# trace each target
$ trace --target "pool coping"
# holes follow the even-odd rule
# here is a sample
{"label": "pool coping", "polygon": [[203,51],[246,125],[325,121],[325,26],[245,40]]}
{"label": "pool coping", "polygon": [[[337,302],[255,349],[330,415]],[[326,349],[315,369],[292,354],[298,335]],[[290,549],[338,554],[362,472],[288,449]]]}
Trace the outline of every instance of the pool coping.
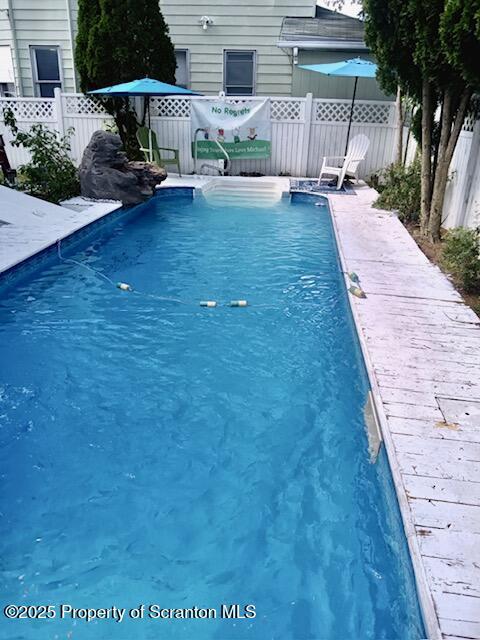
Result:
{"label": "pool coping", "polygon": [[[373,189],[364,186],[357,189],[358,198],[354,207],[340,195],[327,194],[341,264],[347,290],[352,283],[347,273],[356,272],[367,297],[363,299],[347,294],[369,378],[402,517],[415,575],[417,590],[428,639],[480,638],[480,569],[469,574],[471,582],[458,587],[458,567],[468,568],[471,542],[477,536],[480,550],[480,502],[477,495],[480,484],[452,478],[451,470],[440,466],[429,475],[422,471],[417,474],[417,466],[432,453],[435,463],[440,453],[453,456],[452,447],[480,441],[475,430],[462,436],[462,429],[469,427],[458,421],[455,428],[455,439],[443,438],[433,433],[443,412],[439,400],[445,394],[466,407],[476,403],[479,385],[465,386],[459,394],[442,391],[434,354],[418,374],[414,367],[400,366],[403,349],[398,347],[394,356],[395,343],[401,336],[408,344],[423,327],[416,310],[408,311],[410,305],[423,302],[428,308],[443,305],[453,314],[459,313],[472,338],[480,339],[480,322],[438,268],[429,262],[396,216],[371,207],[377,195]],[[429,523],[423,524],[421,515],[413,508],[414,503],[439,504],[438,496],[431,497],[438,483],[463,483],[464,492],[472,491],[474,497],[468,505],[474,524],[455,523],[455,513],[449,516],[455,526],[449,537],[450,524],[434,527]],[[399,329],[395,319],[386,320],[390,304],[403,305],[402,323],[412,320],[413,329]],[[408,377],[421,377],[426,392],[419,401],[409,405],[409,395],[417,393],[414,382],[408,383]],[[391,359],[394,374],[388,387],[379,385],[379,372],[384,369],[386,359]],[[442,530],[442,554],[437,555],[423,541]],[[428,443],[424,451],[405,451],[402,442],[406,440],[420,441]],[[406,273],[415,285],[414,270],[418,270],[419,290],[412,296]],[[419,478],[425,485],[424,495],[412,489],[411,481]],[[437,296],[430,287],[427,277],[434,279],[440,290]],[[432,334],[432,345],[441,344],[441,332]],[[381,347],[372,348],[379,340],[387,338],[384,354]],[[400,245],[397,251],[389,253],[393,238]],[[471,375],[469,363],[465,361],[465,377]],[[461,338],[453,335],[448,340],[461,343]],[[454,508],[455,501],[447,501],[447,510]],[[478,613],[464,612],[475,607],[478,601]],[[448,330],[452,324],[437,325]],[[462,549],[462,532],[467,539]],[[451,351],[445,350],[445,358],[451,357]],[[439,411],[430,400],[437,400]],[[436,312],[432,310],[432,316],[438,322]],[[446,426],[450,420],[443,414]],[[469,603],[462,608],[463,598]],[[397,425],[392,432],[392,421]],[[427,401],[432,407],[423,406]]]}
{"label": "pool coping", "polygon": [[2,203],[2,218],[6,223],[0,230],[0,276],[3,283],[7,277],[16,272],[21,265],[30,263],[53,248],[59,240],[65,240],[94,225],[97,222],[122,208],[122,203],[118,201],[104,201],[73,198],[59,206],[0,185],[0,203]]}
{"label": "pool coping", "polygon": [[[415,576],[416,586],[425,627],[429,638],[434,639],[442,638],[438,621],[423,565],[420,551],[397,459],[381,398],[374,368],[362,330],[362,325],[353,296],[347,294],[348,299],[370,384],[372,396],[380,426],[383,441],[385,446],[402,518]],[[351,283],[348,276],[349,270],[345,254],[342,249],[341,238],[337,219],[334,214],[335,196],[330,194],[328,198],[335,238],[345,284],[347,291]]]}

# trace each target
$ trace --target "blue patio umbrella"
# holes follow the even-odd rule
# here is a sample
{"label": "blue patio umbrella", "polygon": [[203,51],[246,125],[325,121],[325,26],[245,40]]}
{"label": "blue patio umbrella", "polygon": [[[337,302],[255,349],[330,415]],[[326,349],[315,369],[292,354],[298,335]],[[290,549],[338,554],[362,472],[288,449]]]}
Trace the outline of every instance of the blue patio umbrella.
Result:
{"label": "blue patio umbrella", "polygon": [[87,93],[115,97],[142,96],[146,97],[153,96],[198,95],[200,94],[185,88],[165,83],[151,78],[146,77],[141,79],[131,81],[100,89],[90,91]]}
{"label": "blue patio umbrella", "polygon": [[358,80],[360,78],[374,78],[377,70],[377,65],[370,61],[358,57],[349,60],[338,62],[321,64],[299,65],[299,68],[333,76],[354,77],[355,79],[348,126],[345,153],[347,152],[352,120]]}
{"label": "blue patio umbrella", "polygon": [[[115,97],[136,97],[140,96],[145,98],[148,114],[148,124],[150,128],[150,96],[176,96],[187,95],[194,96],[203,95],[185,88],[170,84],[146,77],[144,78],[135,80],[128,82],[90,91],[88,93],[94,95],[99,95]],[[149,138],[150,154],[152,149],[152,134],[150,129]]]}
{"label": "blue patio umbrella", "polygon": [[101,95],[115,97],[128,97],[143,96],[147,101],[149,121],[150,126],[150,109],[149,100],[150,96],[163,96],[190,95],[197,96],[201,94],[182,87],[165,83],[151,78],[146,77],[144,78],[135,80],[128,82],[90,91],[88,93],[94,95]]}

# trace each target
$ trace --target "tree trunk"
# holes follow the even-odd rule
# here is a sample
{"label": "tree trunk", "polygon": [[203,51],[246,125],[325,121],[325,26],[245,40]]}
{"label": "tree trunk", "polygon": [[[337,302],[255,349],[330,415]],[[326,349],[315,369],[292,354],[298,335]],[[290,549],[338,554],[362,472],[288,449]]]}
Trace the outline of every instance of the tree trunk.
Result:
{"label": "tree trunk", "polygon": [[129,160],[143,160],[143,158],[137,138],[136,139],[137,123],[136,113],[131,107],[128,98],[126,98],[123,106],[114,114],[114,118],[117,125],[124,149]]}
{"label": "tree trunk", "polygon": [[452,107],[455,97],[451,89],[447,89],[444,95],[440,139],[437,164],[435,173],[434,184],[429,217],[429,234],[432,241],[436,242],[440,241],[440,233],[442,221],[443,208],[450,164],[469,105],[472,93],[470,89],[466,88],[461,96],[456,113],[454,115]]}
{"label": "tree trunk", "polygon": [[124,150],[129,160],[144,160],[136,137],[136,133],[138,125],[135,110],[131,107],[129,98],[112,98],[104,99],[102,103],[108,113],[113,116],[121,138]]}
{"label": "tree trunk", "polygon": [[432,124],[433,112],[432,89],[431,85],[428,80],[424,79],[422,86],[422,131],[421,150],[422,154],[421,167],[421,206],[420,221],[421,231],[425,236],[428,230],[430,209],[431,191],[431,164],[432,142]]}
{"label": "tree trunk", "polygon": [[395,158],[395,164],[400,165],[402,164],[403,152],[403,130],[404,126],[405,118],[404,110],[402,104],[402,92],[400,86],[398,86],[397,91],[396,103],[397,125],[396,147]]}

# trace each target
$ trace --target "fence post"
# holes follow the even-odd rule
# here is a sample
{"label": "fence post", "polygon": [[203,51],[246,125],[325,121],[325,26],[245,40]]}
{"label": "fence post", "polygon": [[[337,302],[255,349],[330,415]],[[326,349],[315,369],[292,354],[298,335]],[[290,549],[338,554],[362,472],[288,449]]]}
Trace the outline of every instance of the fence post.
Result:
{"label": "fence post", "polygon": [[307,173],[309,152],[312,117],[313,93],[307,93],[305,98],[304,109],[304,122],[299,169],[299,173],[300,177],[307,177]]}
{"label": "fence post", "polygon": [[474,182],[473,182],[477,164],[480,159],[480,118],[474,121],[468,161],[466,169],[466,175],[464,196],[461,203],[461,209],[457,218],[458,222],[455,226],[470,226],[469,214],[473,207],[473,192]]}
{"label": "fence post", "polygon": [[65,132],[64,119],[62,99],[61,89],[57,87],[54,90],[55,112],[56,121],[57,129],[60,135],[60,136],[64,136]]}

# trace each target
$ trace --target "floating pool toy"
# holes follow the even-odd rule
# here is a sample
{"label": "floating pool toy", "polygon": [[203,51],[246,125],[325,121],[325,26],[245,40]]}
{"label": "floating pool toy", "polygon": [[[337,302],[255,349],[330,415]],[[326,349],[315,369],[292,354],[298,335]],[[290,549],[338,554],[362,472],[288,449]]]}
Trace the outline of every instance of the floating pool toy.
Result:
{"label": "floating pool toy", "polygon": [[230,307],[247,307],[248,305],[248,304],[247,300],[234,300],[230,302]]}
{"label": "floating pool toy", "polygon": [[212,300],[209,300],[205,301],[200,301],[200,306],[203,307],[213,308],[217,306],[217,302]]}
{"label": "floating pool toy", "polygon": [[133,289],[129,284],[121,282],[119,282],[116,284],[117,288],[118,288],[123,291],[133,291]]}

